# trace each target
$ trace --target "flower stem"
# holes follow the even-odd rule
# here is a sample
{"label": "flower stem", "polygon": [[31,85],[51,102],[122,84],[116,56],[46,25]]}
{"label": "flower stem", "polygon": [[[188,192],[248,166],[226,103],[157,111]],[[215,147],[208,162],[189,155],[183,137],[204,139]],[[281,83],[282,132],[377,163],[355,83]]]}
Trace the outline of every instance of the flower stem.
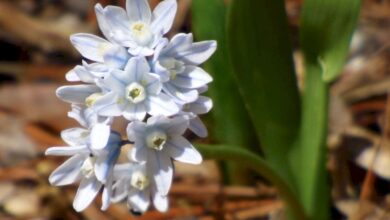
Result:
{"label": "flower stem", "polygon": [[231,161],[236,162],[242,165],[252,169],[257,172],[272,183],[273,183],[287,204],[292,215],[294,215],[294,219],[304,220],[308,219],[301,204],[297,198],[296,193],[292,189],[289,183],[285,182],[267,163],[264,159],[249,151],[239,147],[223,145],[213,145],[197,144],[196,147],[202,154],[206,159],[211,159]]}

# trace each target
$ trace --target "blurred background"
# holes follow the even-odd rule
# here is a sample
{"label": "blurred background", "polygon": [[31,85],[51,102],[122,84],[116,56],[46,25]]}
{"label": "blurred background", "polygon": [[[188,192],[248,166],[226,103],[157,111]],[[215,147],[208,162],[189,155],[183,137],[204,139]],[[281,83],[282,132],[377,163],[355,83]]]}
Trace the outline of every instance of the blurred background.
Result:
{"label": "blurred background", "polygon": [[[50,187],[47,177],[65,158],[44,157],[44,152],[49,146],[65,145],[59,137],[61,130],[79,125],[65,115],[71,106],[58,100],[55,95],[55,90],[58,86],[66,84],[65,73],[81,62],[81,58],[69,42],[69,35],[79,32],[100,34],[97,27],[94,9],[96,3],[124,6],[125,0],[0,0],[0,219],[100,219],[201,219],[280,219],[283,207],[275,189],[260,177],[241,167],[208,161],[199,166],[177,164],[174,184],[170,193],[170,210],[163,214],[152,210],[139,217],[132,216],[125,205],[112,205],[107,212],[100,212],[100,198],[83,213],[76,213],[72,208],[72,202],[77,186],[61,187]],[[390,219],[390,145],[386,140],[390,138],[390,131],[384,133],[385,122],[390,120],[385,114],[390,105],[387,98],[390,87],[390,0],[364,0],[358,25],[352,41],[349,58],[342,75],[331,87],[328,147],[329,151],[328,158],[329,182],[332,186],[332,219]],[[246,109],[228,109],[229,102],[241,101],[233,81],[221,81],[226,73],[223,67],[219,68],[218,62],[228,62],[224,53],[224,41],[218,38],[219,48],[216,57],[207,62],[205,67],[214,78],[209,94],[214,100],[215,108],[204,118],[210,131],[210,138],[199,140],[190,135],[194,142],[217,143],[224,139],[237,140],[238,132],[230,127],[240,126],[221,119],[221,111],[245,123],[245,115],[238,114]],[[178,0],[178,12],[169,37],[179,32],[193,32],[196,40],[215,39],[204,33],[204,27],[208,22],[223,21],[213,29],[217,36],[223,35],[224,15],[207,14],[207,8],[202,8],[198,0]],[[300,85],[304,83],[302,79],[302,56],[298,46],[299,18],[302,0],[286,0],[286,10],[288,15],[296,68]],[[230,4],[228,0],[212,0],[218,5],[225,9]],[[125,131],[126,122],[116,124],[117,131]],[[250,125],[246,129],[246,140],[251,140],[252,131]],[[158,4],[159,0],[149,0],[151,8]],[[259,145],[256,141],[249,141],[248,146]],[[226,92],[233,101],[226,99]]]}

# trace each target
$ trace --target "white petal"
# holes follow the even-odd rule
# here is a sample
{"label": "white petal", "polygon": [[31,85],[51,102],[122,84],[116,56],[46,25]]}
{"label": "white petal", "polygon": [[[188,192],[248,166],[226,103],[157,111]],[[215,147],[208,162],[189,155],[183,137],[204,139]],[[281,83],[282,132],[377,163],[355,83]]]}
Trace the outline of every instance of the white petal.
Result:
{"label": "white petal", "polygon": [[112,178],[110,178],[105,185],[103,190],[102,197],[102,202],[101,209],[102,211],[106,211],[109,207],[111,203],[112,185]]}
{"label": "white petal", "polygon": [[148,152],[147,146],[144,145],[146,144],[140,143],[136,143],[135,145],[134,143],[132,150],[130,151],[128,156],[131,161],[138,162],[143,162],[147,160],[147,156]]}
{"label": "white petal", "polygon": [[161,82],[166,82],[170,80],[170,74],[168,70],[164,67],[161,65],[159,61],[157,61],[154,66],[154,72],[158,75],[159,75]]}
{"label": "white petal", "polygon": [[111,130],[109,125],[103,124],[97,124],[92,127],[91,132],[90,141],[91,139],[91,148],[94,150],[100,150],[104,148],[107,144],[110,134],[110,132]]}
{"label": "white petal", "polygon": [[149,96],[146,105],[148,113],[153,116],[158,115],[171,116],[178,113],[179,111],[179,107],[174,103],[170,97],[162,93],[161,93],[157,96]]}
{"label": "white petal", "polygon": [[179,88],[169,82],[168,83],[164,83],[163,87],[163,91],[164,91],[170,96],[175,99],[174,100],[174,101],[180,104],[190,103],[195,101],[198,97],[199,94],[197,90],[193,89],[189,89]]}
{"label": "white petal", "polygon": [[154,44],[150,44],[152,45],[146,46],[133,45],[135,46],[128,45],[124,45],[128,47],[129,47],[128,52],[134,56],[143,57],[149,56],[153,55],[154,51],[152,48],[154,47]]}
{"label": "white petal", "polygon": [[87,208],[92,202],[98,193],[102,186],[102,182],[101,184],[96,178],[93,177],[88,179],[85,178],[81,181],[77,192],[73,202],[73,208],[78,212],[80,212]]}
{"label": "white petal", "polygon": [[118,107],[118,105],[114,103],[115,104],[109,104],[105,106],[100,109],[99,108],[98,114],[103,116],[112,117],[120,116],[122,114],[122,110]]}
{"label": "white petal", "polygon": [[104,13],[106,20],[107,23],[110,27],[113,32],[112,35],[116,40],[117,38],[116,34],[120,34],[124,35],[126,34],[130,34],[129,30],[130,28],[130,22],[125,10],[123,8],[115,6],[108,6],[104,8]]}
{"label": "white petal", "polygon": [[206,61],[211,55],[215,52],[217,45],[216,41],[202,41],[204,42],[200,42],[194,43],[187,49],[179,51],[177,53],[176,59],[179,59],[190,65],[199,65]]}
{"label": "white petal", "polygon": [[113,177],[115,179],[119,181],[124,179],[127,178],[131,178],[133,170],[140,169],[140,167],[144,166],[143,164],[127,163],[122,163],[120,164],[116,164],[114,168]]}
{"label": "white petal", "polygon": [[77,65],[77,66],[66,74],[66,78],[67,80],[72,82],[77,81],[81,81],[87,83],[94,83],[95,77],[83,66]]}
{"label": "white petal", "polygon": [[111,124],[112,120],[109,118],[102,117],[98,116],[96,112],[91,108],[85,108],[87,107],[83,105],[79,106],[81,105],[72,104],[72,110],[68,113],[68,117],[75,119],[79,124],[86,128],[89,128],[97,123],[102,123]]}
{"label": "white petal", "polygon": [[179,33],[174,36],[166,47],[162,49],[161,54],[164,55],[172,57],[174,57],[176,56],[178,52],[183,51],[189,50],[191,47],[193,41],[193,37],[192,34]]}
{"label": "white petal", "polygon": [[71,111],[68,112],[68,117],[75,119],[80,125],[84,127],[88,127],[88,123],[85,116],[84,115],[84,109],[83,105],[72,104],[72,108]]}
{"label": "white petal", "polygon": [[166,195],[162,195],[158,193],[155,193],[153,196],[153,203],[156,209],[161,212],[165,212],[167,211],[169,206],[168,197]]}
{"label": "white petal", "polygon": [[72,82],[81,81],[81,80],[77,74],[76,74],[74,69],[73,69],[69,71],[68,71],[65,76],[66,80],[70,82]]}
{"label": "white petal", "polygon": [[123,91],[127,85],[131,82],[132,79],[129,73],[121,70],[116,69],[111,71],[111,75],[105,79],[104,83],[108,85],[106,86],[109,88],[113,91],[119,92],[123,92]]}
{"label": "white petal", "polygon": [[130,180],[127,178],[119,178],[112,186],[111,201],[115,203],[121,202],[122,201],[127,197],[129,185]]}
{"label": "white petal", "polygon": [[83,66],[86,70],[88,72],[94,77],[94,81],[90,83],[96,82],[95,81],[97,77],[98,78],[104,79],[110,73],[110,69],[107,65],[99,63],[93,63],[89,64],[83,60]]}
{"label": "white petal", "polygon": [[188,127],[189,125],[189,120],[187,116],[176,116],[171,119],[169,124],[166,127],[166,131],[169,136],[179,136],[183,134]]}
{"label": "white petal", "polygon": [[148,170],[152,175],[153,173],[155,188],[156,186],[157,191],[163,195],[167,195],[171,186],[173,177],[173,164],[169,156],[162,152],[161,152],[154,150],[148,150],[148,162],[146,165]]}
{"label": "white petal", "polygon": [[96,101],[92,107],[99,115],[106,116],[120,116],[122,113],[122,111],[120,107],[117,102],[118,99],[115,93],[116,92],[111,92],[109,93],[108,93],[96,100]]}
{"label": "white petal", "polygon": [[170,29],[173,23],[176,14],[177,8],[177,4],[176,0],[164,0],[157,5],[153,12],[153,20],[151,26],[152,30],[156,33],[158,33],[162,32],[162,34],[163,34],[167,33]]}
{"label": "white petal", "polygon": [[132,190],[129,194],[128,201],[128,205],[134,209],[143,213],[144,212],[147,210],[150,204],[150,195],[148,190],[141,190],[143,191],[137,190]]}
{"label": "white petal", "polygon": [[160,93],[162,88],[162,84],[161,84],[159,76],[155,74],[149,73],[143,75],[143,81],[144,79],[147,83],[146,86],[147,92],[148,94],[152,94],[156,95]]}
{"label": "white petal", "polygon": [[177,136],[173,137],[167,142],[166,147],[167,153],[174,159],[181,162],[185,163],[196,164],[200,164],[202,161],[202,157],[198,151],[192,146],[190,142],[181,136]]}
{"label": "white petal", "polygon": [[139,21],[141,21],[147,24],[149,24],[151,19],[151,12],[150,7],[147,0],[127,0],[126,3],[126,10],[130,21],[134,22]]}
{"label": "white petal", "polygon": [[154,53],[153,58],[153,63],[157,61],[160,56],[160,55],[164,48],[166,48],[169,44],[169,40],[166,38],[161,38],[157,43]]}
{"label": "white petal", "polygon": [[125,68],[125,72],[130,75],[130,80],[128,81],[136,81],[138,82],[142,80],[143,78],[143,74],[148,73],[150,72],[150,68],[148,63],[146,59],[143,57],[132,57],[128,62]]}
{"label": "white petal", "polygon": [[126,178],[123,178],[119,179],[113,184],[112,189],[111,201],[115,203],[117,203],[122,201],[127,197],[128,193],[128,187],[130,180],[131,179]]}
{"label": "white petal", "polygon": [[126,87],[128,83],[129,82],[125,80],[128,78],[121,76],[125,76],[127,73],[123,71],[116,69],[115,69],[111,71],[111,74],[106,77],[102,80],[103,85],[107,88],[112,91],[114,91],[118,94],[124,93],[125,87]]}
{"label": "white petal", "polygon": [[104,39],[94,35],[90,34],[80,33],[81,34],[76,34],[72,35],[70,39],[75,48],[77,49],[82,56],[90,60],[98,62],[104,62],[103,56],[106,49],[111,46],[111,43],[110,43]]}
{"label": "white petal", "polygon": [[212,81],[212,77],[206,72],[202,69],[198,67],[194,66],[186,66],[184,72],[176,75],[175,79],[171,80],[171,83],[179,87],[183,88],[187,88],[191,89],[195,88],[199,88],[211,82]]}
{"label": "white petal", "polygon": [[61,137],[67,144],[75,146],[84,145],[88,143],[89,137],[89,132],[87,129],[81,128],[70,128],[61,132]]}
{"label": "white petal", "polygon": [[203,96],[199,96],[197,100],[194,102],[187,104],[189,105],[188,108],[190,112],[197,114],[203,114],[208,113],[211,109],[213,105],[212,101],[210,98]]}
{"label": "white petal", "polygon": [[195,117],[190,120],[189,129],[193,132],[198,136],[202,138],[204,138],[208,136],[208,132],[206,127],[202,121],[201,121],[199,117]]}
{"label": "white petal", "polygon": [[129,140],[134,142],[135,141],[138,139],[142,139],[145,134],[146,128],[146,124],[140,121],[132,121],[132,122],[128,124],[126,131],[127,131],[128,138]]}
{"label": "white petal", "polygon": [[99,155],[95,163],[94,169],[96,177],[100,182],[105,183],[112,172],[114,166],[117,160],[120,153],[120,149],[119,146],[115,146],[115,148],[111,149],[108,153],[107,155]]}
{"label": "white petal", "polygon": [[104,9],[99,3],[95,5],[95,12],[98,24],[99,27],[101,31],[105,37],[106,38],[111,41],[114,42],[114,40],[112,37],[111,29],[109,25],[106,20],[104,13]]}
{"label": "white petal", "polygon": [[130,56],[125,48],[117,45],[113,45],[107,49],[103,55],[104,63],[109,66],[113,68],[120,69],[124,68]]}
{"label": "white petal", "polygon": [[72,184],[80,179],[82,175],[81,174],[80,170],[85,158],[85,156],[78,154],[73,156],[67,160],[60,166],[53,171],[49,177],[49,181],[51,185],[59,186]]}
{"label": "white petal", "polygon": [[145,118],[146,114],[146,109],[144,104],[143,103],[139,103],[137,104],[129,104],[126,108],[123,113],[123,115],[126,119],[131,121],[133,120],[137,120],[141,121]]}
{"label": "white petal", "polygon": [[157,115],[155,116],[149,117],[147,120],[147,126],[150,127],[160,127],[169,126],[170,120],[171,119],[167,117],[162,115]]}
{"label": "white petal", "polygon": [[80,66],[76,66],[76,67],[67,72],[65,76],[66,80],[71,82],[80,81],[81,81],[81,80],[75,70],[75,69],[79,67]]}
{"label": "white petal", "polygon": [[78,104],[85,104],[85,99],[89,96],[94,93],[100,92],[100,88],[94,85],[74,85],[72,86],[65,86],[59,87],[56,91],[56,93],[57,97],[66,102]]}
{"label": "white petal", "polygon": [[208,91],[208,85],[205,85],[199,88],[197,88],[197,89],[199,93],[200,94],[204,93]]}
{"label": "white petal", "polygon": [[58,147],[52,147],[48,148],[45,152],[45,155],[62,156],[71,156],[77,154],[85,154],[89,153],[89,148],[88,150],[87,146],[60,146]]}

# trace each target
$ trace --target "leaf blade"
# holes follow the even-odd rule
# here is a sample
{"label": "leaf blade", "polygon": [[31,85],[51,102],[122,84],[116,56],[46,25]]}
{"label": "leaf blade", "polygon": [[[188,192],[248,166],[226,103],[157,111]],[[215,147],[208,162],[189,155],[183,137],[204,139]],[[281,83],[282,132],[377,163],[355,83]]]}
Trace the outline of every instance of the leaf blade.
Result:
{"label": "leaf blade", "polygon": [[228,24],[228,43],[230,56],[237,82],[239,86],[249,112],[253,120],[267,159],[278,172],[283,173],[284,177],[291,180],[287,157],[297,137],[300,120],[300,100],[293,63],[286,15],[284,9],[284,2],[280,0],[233,0],[231,7]]}

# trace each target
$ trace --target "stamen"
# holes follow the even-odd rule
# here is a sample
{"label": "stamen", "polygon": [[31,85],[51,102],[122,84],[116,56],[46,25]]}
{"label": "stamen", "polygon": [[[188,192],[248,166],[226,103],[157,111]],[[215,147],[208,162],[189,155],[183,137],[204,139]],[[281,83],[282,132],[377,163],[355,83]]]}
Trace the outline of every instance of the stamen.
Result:
{"label": "stamen", "polygon": [[94,93],[92,94],[85,99],[85,105],[88,107],[90,107],[94,105],[99,98],[103,96],[102,93]]}
{"label": "stamen", "polygon": [[162,59],[160,62],[162,66],[166,68],[169,72],[170,76],[171,81],[172,80],[176,78],[177,74],[179,74],[183,72],[185,68],[184,65],[184,63],[173,58],[165,58],[167,59]]}
{"label": "stamen", "polygon": [[126,88],[126,98],[133,103],[137,103],[141,102],[146,98],[145,89],[142,85],[136,82],[134,82],[127,87]]}
{"label": "stamen", "polygon": [[131,177],[131,186],[139,190],[143,190],[149,185],[149,181],[146,175],[140,171],[137,171],[133,173]]}
{"label": "stamen", "polygon": [[145,46],[149,45],[152,41],[153,39],[153,35],[148,25],[148,24],[141,22],[136,22],[131,25],[131,29],[132,37],[135,42],[141,46]]}
{"label": "stamen", "polygon": [[164,132],[156,131],[149,134],[146,139],[147,145],[150,148],[157,150],[162,150],[164,145],[165,145],[167,138],[166,134]]}
{"label": "stamen", "polygon": [[93,176],[94,174],[94,166],[96,159],[93,155],[89,155],[89,157],[84,161],[82,165],[81,170],[82,175],[86,178],[89,178]]}

